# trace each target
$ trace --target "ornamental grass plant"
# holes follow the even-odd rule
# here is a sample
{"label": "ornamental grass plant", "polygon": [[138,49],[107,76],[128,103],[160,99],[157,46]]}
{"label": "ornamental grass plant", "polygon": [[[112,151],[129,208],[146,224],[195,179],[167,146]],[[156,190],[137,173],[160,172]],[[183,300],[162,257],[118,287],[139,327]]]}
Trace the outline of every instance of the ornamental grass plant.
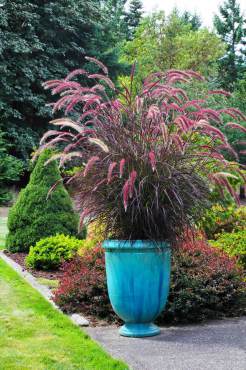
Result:
{"label": "ornamental grass plant", "polygon": [[229,95],[221,90],[208,91],[206,96],[197,100],[189,100],[189,85],[194,79],[203,80],[197,72],[172,70],[152,74],[145,79],[141,88],[137,95],[132,90],[136,65],[132,67],[130,88],[123,85],[118,90],[109,77],[108,70],[100,61],[87,57],[89,61],[96,64],[100,73],[91,74],[81,69],[73,71],[64,79],[45,82],[44,87],[51,90],[53,95],[59,94],[58,101],[52,103],[54,114],[61,110],[66,117],[51,121],[57,129],[48,131],[42,138],[39,153],[46,148],[58,145],[62,148],[61,152],[53,156],[53,160],[59,159],[61,166],[71,161],[82,164],[82,169],[72,176],[68,181],[73,187],[77,206],[81,213],[80,228],[86,219],[96,220],[105,225],[105,235],[110,235],[112,239],[141,240],[168,240],[173,241],[181,237],[186,227],[192,227],[209,205],[209,194],[213,185],[219,186],[221,192],[227,191],[238,200],[230,180],[238,176],[243,176],[236,162],[226,160],[224,155],[227,151],[237,159],[237,155],[220,129],[225,115],[229,116],[234,120],[226,125],[230,129],[246,130],[240,124],[240,120],[245,119],[242,113],[234,108],[215,110],[207,107],[206,102],[210,94]]}

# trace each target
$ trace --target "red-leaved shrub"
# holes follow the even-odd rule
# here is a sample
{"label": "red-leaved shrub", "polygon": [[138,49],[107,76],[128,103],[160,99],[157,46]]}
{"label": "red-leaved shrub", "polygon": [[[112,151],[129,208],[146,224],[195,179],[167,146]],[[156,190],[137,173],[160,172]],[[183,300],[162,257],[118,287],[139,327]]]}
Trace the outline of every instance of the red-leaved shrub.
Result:
{"label": "red-leaved shrub", "polygon": [[59,286],[55,293],[54,300],[65,312],[82,312],[85,314],[94,316],[98,318],[105,318],[109,321],[116,319],[110,304],[107,291],[105,271],[104,250],[99,246],[88,250],[81,256],[77,255],[73,260],[64,264],[63,267],[64,274]]}
{"label": "red-leaved shrub", "polygon": [[236,264],[236,259],[230,257],[221,251],[211,247],[207,244],[206,240],[203,239],[194,241],[190,240],[183,242],[182,246],[173,252],[172,266],[171,285],[168,303],[166,308],[158,319],[160,323],[171,322],[190,322],[201,321],[205,319],[219,318],[229,316],[236,316],[245,313],[246,305],[246,285],[243,281],[243,272]]}
{"label": "red-leaved shrub", "polygon": [[[198,240],[194,242],[190,241],[184,243],[178,250],[174,248],[173,252],[171,288],[167,305],[164,311],[158,319],[159,323],[195,322],[210,318],[220,318],[226,316],[233,316],[242,314],[245,309],[245,284],[243,280],[242,271],[237,267],[234,259],[230,258],[222,252],[208,246],[205,240]],[[58,289],[55,293],[55,301],[65,312],[82,312],[86,315],[91,315],[97,318],[103,318],[110,322],[119,320],[113,312],[108,298],[105,273],[104,253],[101,247],[96,247],[82,256],[78,256],[72,261],[64,265],[64,276]]]}

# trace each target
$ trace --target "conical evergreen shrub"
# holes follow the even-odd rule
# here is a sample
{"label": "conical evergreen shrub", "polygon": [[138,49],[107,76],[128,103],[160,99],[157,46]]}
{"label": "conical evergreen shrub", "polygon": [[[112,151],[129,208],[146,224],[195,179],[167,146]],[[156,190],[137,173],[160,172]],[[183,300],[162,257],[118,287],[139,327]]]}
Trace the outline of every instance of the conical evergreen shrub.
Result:
{"label": "conical evergreen shrub", "polygon": [[61,182],[47,198],[48,193],[50,189],[61,177],[56,161],[52,161],[45,166],[45,162],[50,158],[51,150],[46,150],[39,157],[31,175],[30,180],[26,188],[21,191],[15,204],[10,211],[8,219],[8,225],[9,233],[6,240],[6,248],[12,252],[28,252],[31,245],[35,245],[42,238],[54,235],[57,233],[77,236],[78,216],[73,210],[72,203],[69,194]]}

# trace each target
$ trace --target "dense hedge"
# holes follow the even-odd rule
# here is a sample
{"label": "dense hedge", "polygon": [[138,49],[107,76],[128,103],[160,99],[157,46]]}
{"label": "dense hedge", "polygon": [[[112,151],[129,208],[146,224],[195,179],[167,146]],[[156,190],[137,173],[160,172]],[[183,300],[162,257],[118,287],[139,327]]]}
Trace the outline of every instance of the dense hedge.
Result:
{"label": "dense hedge", "polygon": [[15,204],[10,211],[8,221],[8,225],[9,233],[6,240],[6,246],[11,252],[22,251],[29,251],[29,247],[36,244],[40,239],[60,233],[67,235],[77,235],[78,216],[74,212],[72,208],[72,203],[68,193],[61,182],[58,185],[48,198],[47,197],[49,190],[61,178],[57,164],[54,160],[45,166],[45,162],[50,158],[51,151],[44,151],[40,156],[33,170],[28,184],[25,189],[21,191]]}
{"label": "dense hedge", "polygon": [[[158,320],[159,323],[176,323],[201,321],[208,318],[217,318],[242,314],[245,309],[245,302],[243,298],[245,294],[245,285],[243,281],[242,270],[236,266],[235,260],[229,257],[219,250],[209,247],[204,240],[200,240],[194,245],[190,242],[185,243],[180,250],[173,252],[171,287],[167,307]],[[83,256],[77,257],[64,265],[64,276],[55,294],[54,300],[65,312],[80,312],[110,321],[119,321],[112,309],[108,298],[105,275],[104,252],[100,246],[84,252]]]}
{"label": "dense hedge", "polygon": [[29,267],[40,270],[51,270],[59,268],[62,262],[70,260],[75,254],[78,250],[81,245],[81,240],[62,234],[57,234],[57,235],[50,237],[45,238],[36,243],[35,246],[31,246],[29,253],[26,259],[26,262]]}

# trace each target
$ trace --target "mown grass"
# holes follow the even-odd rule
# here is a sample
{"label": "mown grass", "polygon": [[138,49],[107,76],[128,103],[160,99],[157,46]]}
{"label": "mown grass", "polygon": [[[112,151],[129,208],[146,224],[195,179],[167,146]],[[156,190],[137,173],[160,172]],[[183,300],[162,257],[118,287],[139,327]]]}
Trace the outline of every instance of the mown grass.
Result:
{"label": "mown grass", "polygon": [[[92,370],[107,370],[114,369],[119,370],[128,369],[127,365],[122,362],[112,358],[85,333],[71,322],[69,318],[57,311],[37,292],[26,282],[0,258],[0,369],[7,370],[70,370],[75,369]],[[5,228],[5,223],[1,220],[1,233]],[[1,241],[4,241],[4,236],[1,234]]]}

